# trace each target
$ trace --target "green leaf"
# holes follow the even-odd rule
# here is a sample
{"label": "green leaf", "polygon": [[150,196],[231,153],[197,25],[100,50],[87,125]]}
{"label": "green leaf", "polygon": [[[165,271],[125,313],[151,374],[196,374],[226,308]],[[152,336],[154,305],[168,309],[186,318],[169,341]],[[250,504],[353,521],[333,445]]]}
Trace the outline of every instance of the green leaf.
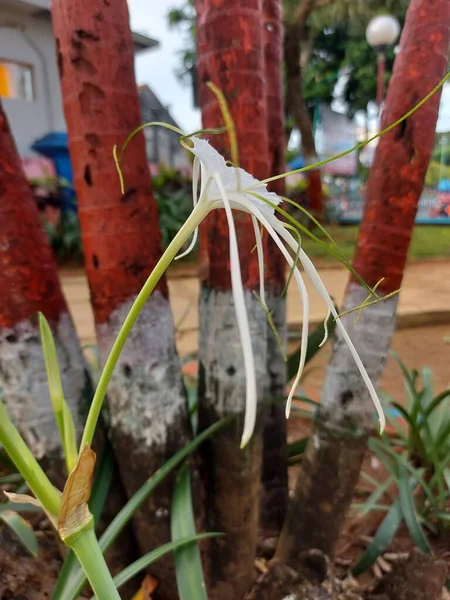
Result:
{"label": "green leaf", "polygon": [[36,558],[38,554],[38,546],[35,534],[30,524],[14,511],[8,510],[9,511],[0,512],[0,518],[15,534],[19,539],[24,547]]}
{"label": "green leaf", "polygon": [[[192,453],[196,450],[201,443],[208,438],[234,420],[239,414],[229,416],[215,423],[195,437],[191,442],[181,449],[173,456],[146,481],[128,501],[111,522],[99,540],[100,547],[103,553],[105,553],[130,520],[133,515],[147,498],[162,481]],[[65,590],[63,595],[53,600],[77,600],[78,597],[86,581],[84,573],[80,571],[76,574],[71,582],[70,590]]]}
{"label": "green leaf", "polygon": [[12,473],[14,474],[6,475],[0,478],[0,485],[7,485],[12,484],[19,483],[23,482],[23,478],[21,474],[19,473]]}
{"label": "green leaf", "polygon": [[[124,569],[121,573],[114,577],[114,582],[117,588],[119,588],[135,576],[141,571],[160,558],[172,551],[175,551],[185,545],[195,543],[201,540],[222,536],[224,534],[216,533],[206,533],[184,538],[165,544],[143,556]],[[196,595],[191,600],[196,600],[200,596]],[[94,600],[95,596],[90,599]]]}
{"label": "green leaf", "polygon": [[55,344],[52,332],[49,324],[43,313],[39,313],[39,323],[41,338],[49,388],[49,393],[61,439],[65,457],[68,472],[70,473],[76,464],[77,459],[76,432],[74,422],[68,406],[65,400],[61,379]]}
{"label": "green leaf", "polygon": [[396,501],[391,507],[366,551],[356,564],[352,570],[352,574],[356,576],[361,574],[372,566],[388,547],[394,538],[403,518],[400,502]]}
{"label": "green leaf", "polygon": [[[317,327],[308,337],[308,344],[305,363],[306,364],[316,355],[321,348],[321,344],[325,335],[325,324],[321,323]],[[301,345],[293,354],[291,354],[288,358],[286,369],[287,380],[290,381],[296,375],[300,358]],[[327,322],[328,336],[328,340],[333,335],[336,325],[334,317],[330,316]]]}
{"label": "green leaf", "polygon": [[386,493],[389,487],[393,483],[394,479],[391,475],[383,482],[378,484],[377,487],[363,504],[362,513],[364,515],[368,514],[370,511],[375,510],[375,507],[378,506],[378,502],[382,496]]}
{"label": "green leaf", "polygon": [[414,499],[411,491],[407,472],[404,466],[400,464],[399,469],[398,485],[399,489],[399,500],[402,513],[409,531],[414,542],[422,551],[428,553],[430,549],[428,542],[422,529],[417,519]]}
{"label": "green leaf", "polygon": [[287,445],[287,449],[288,453],[288,458],[292,458],[298,455],[302,455],[305,452],[309,437],[303,437]]}
{"label": "green leaf", "polygon": [[[174,551],[174,558],[178,593],[181,600],[207,600],[206,588],[203,573],[200,551],[195,541],[190,544],[186,544]],[[171,519],[171,535],[174,542],[196,535],[195,520],[192,504],[189,469],[186,463],[181,469],[176,481],[172,504]]]}

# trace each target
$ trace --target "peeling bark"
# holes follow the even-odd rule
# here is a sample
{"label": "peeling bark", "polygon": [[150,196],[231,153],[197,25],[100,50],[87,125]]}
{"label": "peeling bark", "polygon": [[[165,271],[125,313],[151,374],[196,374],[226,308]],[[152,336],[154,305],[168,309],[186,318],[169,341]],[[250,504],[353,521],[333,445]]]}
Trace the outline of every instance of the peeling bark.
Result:
{"label": "peeling bark", "polygon": [[[199,96],[204,127],[218,127],[224,123],[215,97],[204,84],[213,81],[224,93],[236,126],[241,166],[258,178],[267,176],[269,168],[266,121],[266,90],[263,59],[262,0],[217,0],[213,3],[206,0],[196,0],[197,24]],[[252,440],[243,451],[239,448],[243,422],[238,421],[201,448],[204,463],[205,489],[207,513],[207,528],[226,532],[226,538],[211,543],[206,570],[211,600],[242,598],[253,578],[253,569],[259,514],[259,490],[261,474],[262,424],[259,420]],[[200,264],[203,282],[200,304],[200,360],[199,423],[202,430],[221,417],[243,410],[245,405],[245,379],[238,332],[231,291],[228,228],[224,211],[214,211],[201,228]],[[261,371],[258,394],[263,395],[267,340],[265,317],[261,308],[251,294],[258,284],[257,255],[251,252],[255,241],[250,217],[235,212],[235,217],[244,287],[248,292],[249,318],[256,333],[253,337],[256,365]],[[227,135],[210,136],[210,142],[227,158],[231,158]]]}
{"label": "peeling bark", "polygon": [[[260,508],[261,512],[261,525],[266,531],[276,533],[281,529],[288,503],[287,446],[287,425],[284,404],[278,403],[267,407],[264,422],[262,480]],[[270,166],[270,173],[274,175],[285,171],[285,159],[286,143],[284,129],[284,105],[282,85],[283,35],[282,12],[282,2],[278,0],[263,0],[264,20],[264,46],[268,139]],[[286,347],[286,301],[279,298],[285,286],[285,261],[272,239],[265,233],[265,277],[268,309],[276,308],[273,317],[274,324]],[[268,384],[266,398],[280,398],[285,394],[286,384],[286,364],[272,332],[268,327],[267,364]],[[270,184],[270,189],[281,196],[285,195],[285,187],[284,178]]]}
{"label": "peeling bark", "polygon": [[[323,389],[320,412],[308,450],[305,471],[300,475],[276,553],[279,560],[294,559],[300,550],[315,547],[332,556],[336,542],[353,495],[368,437],[373,425],[373,410],[372,402],[346,346],[338,332]],[[354,267],[370,286],[374,286],[381,277],[385,278],[376,291],[387,294],[399,288],[401,282],[416,212],[433,144],[440,94],[436,94],[421,110],[380,140],[368,185],[367,198],[354,263]],[[393,122],[413,107],[426,91],[431,90],[445,74],[449,42],[450,0],[411,0],[387,97],[384,115],[385,125]],[[379,381],[394,332],[397,295],[380,304],[365,309],[357,326],[353,326],[354,315],[343,316],[343,322],[374,384]],[[350,280],[344,301],[343,311],[361,304],[368,295],[358,282]]]}
{"label": "peeling bark", "polygon": [[[136,136],[127,150],[122,163],[126,192],[122,196],[112,154],[113,145],[123,143],[129,134],[142,123],[133,65],[133,50],[127,6],[125,0],[111,0],[100,3],[93,0],[84,0],[73,3],[55,0],[52,7],[54,29],[57,42],[65,113],[69,135],[69,149],[73,165],[86,265],[101,357],[105,360],[126,313],[161,255],[161,239],[142,132]],[[129,496],[173,454],[189,440],[191,434],[181,371],[174,341],[174,329],[168,298],[166,280],[162,278],[151,301],[145,308],[135,327],[113,377],[108,395],[112,438],[123,481]],[[135,528],[141,551],[145,553],[170,539],[168,508],[172,497],[173,477],[163,486],[159,487],[135,518]],[[157,562],[152,570],[159,582],[155,598],[178,599],[171,556]]]}

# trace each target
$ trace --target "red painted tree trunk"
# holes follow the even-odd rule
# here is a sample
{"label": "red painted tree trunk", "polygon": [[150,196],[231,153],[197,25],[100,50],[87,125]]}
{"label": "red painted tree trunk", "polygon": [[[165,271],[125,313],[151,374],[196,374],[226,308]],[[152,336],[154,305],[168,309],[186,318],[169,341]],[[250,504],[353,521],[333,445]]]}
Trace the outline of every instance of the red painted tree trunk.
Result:
{"label": "red painted tree trunk", "polygon": [[[305,549],[318,548],[332,555],[345,516],[353,496],[366,446],[366,440],[373,426],[373,407],[366,389],[343,340],[337,335],[330,366],[326,375],[319,415],[314,434],[314,444],[309,445],[294,499],[291,504],[277,551],[277,559],[287,560]],[[369,180],[366,203],[354,263],[356,270],[372,287],[381,277],[386,278],[378,289],[387,294],[398,289],[401,283],[415,217],[434,140],[440,93],[437,93],[424,107],[380,140]],[[450,0],[411,0],[385,104],[384,124],[392,123],[406,113],[436,85],[446,72],[450,35]],[[396,296],[364,311],[357,327],[353,327],[354,315],[348,315],[342,319],[374,384],[380,378],[395,327],[395,314],[398,298]],[[361,304],[368,295],[360,284],[350,279],[342,311]]]}
{"label": "red painted tree trunk", "polygon": [[[41,311],[49,321],[53,331],[64,390],[79,434],[92,396],[92,383],[61,288],[54,256],[40,221],[38,210],[31,190],[23,172],[21,162],[8,126],[7,120],[0,102],[0,387],[10,413],[32,451],[42,462],[47,474],[61,490],[67,477],[59,435],[49,396],[47,379],[36,314]],[[112,573],[116,574],[136,558],[135,543],[131,532],[127,528],[106,556]],[[116,478],[114,486],[108,495],[99,529],[104,529],[124,504],[124,492],[120,478]],[[100,435],[95,446],[99,461],[105,444],[104,435]],[[132,581],[123,592],[132,592]]]}
{"label": "red painted tree trunk", "polygon": [[[264,0],[263,7],[264,48],[269,159],[269,170],[272,175],[284,172],[286,146],[284,120],[284,105],[282,75],[283,53],[283,17],[281,0]],[[284,404],[273,404],[267,409],[264,426],[261,501],[261,524],[264,529],[272,534],[278,532],[282,525],[287,507],[288,497],[287,452],[287,424]],[[267,302],[269,309],[275,308],[273,320],[282,340],[286,345],[286,299],[278,301],[285,284],[285,261],[270,236],[265,235],[265,257]],[[286,387],[286,364],[270,328],[268,329],[267,366],[268,379],[267,398],[283,398]],[[286,194],[284,178],[271,183],[271,190],[282,196]]]}
{"label": "red painted tree trunk", "polygon": [[[160,256],[161,249],[157,210],[153,196],[143,137],[140,133],[130,145],[123,160],[123,169],[127,190],[122,196],[112,154],[113,145],[122,143],[141,122],[137,88],[134,77],[133,50],[126,0],[81,0],[74,2],[55,0],[52,9],[64,103],[82,232],[86,270],[89,282],[101,358],[105,360],[122,323],[134,300]],[[116,368],[108,393],[112,438],[125,486],[129,496],[176,451],[189,440],[190,430],[179,360],[175,348],[174,329],[166,282],[163,278],[142,312]],[[155,492],[136,517],[135,528],[141,550],[146,552],[169,540],[169,515],[173,481],[169,482]],[[160,560],[152,569],[159,581],[156,597],[177,598],[172,558]]]}
{"label": "red painted tree trunk", "polygon": [[11,415],[36,457],[54,465],[51,475],[60,485],[65,479],[62,449],[49,395],[45,368],[36,314],[41,310],[50,322],[55,338],[65,391],[79,433],[81,424],[79,413],[88,380],[83,359],[71,318],[59,283],[56,262],[41,223],[36,203],[23,171],[21,161],[16,149],[3,108],[0,103],[0,388]]}
{"label": "red painted tree trunk", "polygon": [[[205,85],[209,81],[215,83],[226,96],[236,126],[241,166],[257,177],[265,177],[269,170],[266,121],[266,88],[264,78],[262,11],[262,0],[196,0],[197,15],[199,94],[204,127],[218,127],[224,123],[215,97]],[[203,449],[207,518],[207,529],[224,531],[227,537],[210,543],[207,568],[210,598],[214,600],[225,599],[241,599],[252,581],[254,554],[258,527],[262,440],[260,419],[253,438],[244,450],[239,449],[243,420],[239,419],[223,433],[215,436]],[[199,393],[199,422],[202,429],[223,416],[243,410],[245,403],[245,377],[239,336],[231,291],[228,228],[224,212],[214,211],[203,228],[201,239],[201,270],[203,281],[200,304],[200,329],[199,354],[201,378]],[[254,348],[260,397],[265,389],[267,333],[265,314],[252,294],[258,283],[257,253],[250,253],[256,241],[250,219],[236,212],[235,216],[238,233],[242,272]],[[210,142],[227,157],[231,159],[227,135],[210,136]]]}

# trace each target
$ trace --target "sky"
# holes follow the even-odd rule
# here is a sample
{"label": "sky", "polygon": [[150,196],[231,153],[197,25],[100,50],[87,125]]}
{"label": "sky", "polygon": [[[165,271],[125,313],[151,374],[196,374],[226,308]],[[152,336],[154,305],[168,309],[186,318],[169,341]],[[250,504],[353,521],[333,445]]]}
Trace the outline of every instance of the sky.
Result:
{"label": "sky", "polygon": [[199,128],[201,123],[200,112],[193,108],[192,91],[189,85],[180,83],[175,74],[180,62],[177,52],[183,48],[183,35],[178,31],[169,30],[167,23],[167,14],[170,8],[179,7],[183,4],[183,0],[128,0],[130,14],[131,26],[134,31],[148,35],[160,42],[160,47],[143,53],[136,58],[136,76],[138,84],[148,84],[164,105],[168,106],[173,117],[182,130],[193,131]]}
{"label": "sky", "polygon": [[[176,70],[180,63],[178,53],[183,47],[183,35],[178,31],[169,30],[167,22],[167,14],[170,8],[180,7],[184,4],[184,0],[127,0],[130,11],[131,25],[133,30],[150,36],[161,42],[158,49],[145,52],[136,58],[136,75],[138,84],[148,84],[160,99],[162,103],[168,106],[173,118],[184,131],[194,131],[200,127],[201,119],[199,110],[193,108],[192,93],[190,86],[180,83],[175,74]],[[450,131],[450,84],[445,84],[442,98],[437,131]]]}

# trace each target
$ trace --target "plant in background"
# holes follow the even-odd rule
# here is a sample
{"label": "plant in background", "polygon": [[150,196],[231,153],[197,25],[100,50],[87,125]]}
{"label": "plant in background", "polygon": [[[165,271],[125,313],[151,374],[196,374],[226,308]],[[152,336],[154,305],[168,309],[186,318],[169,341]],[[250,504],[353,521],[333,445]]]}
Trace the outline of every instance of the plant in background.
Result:
{"label": "plant in background", "polygon": [[0,487],[4,492],[6,496],[4,499],[0,499],[0,521],[8,527],[20,542],[28,551],[31,555],[36,557],[38,553],[38,547],[37,540],[31,525],[19,513],[25,512],[28,513],[38,512],[37,508],[29,504],[12,502],[8,497],[9,493],[18,494],[22,494],[26,492],[28,488],[22,476],[5,453],[4,449],[0,445]]}
{"label": "plant in background", "polygon": [[83,250],[80,225],[78,217],[76,212],[63,212],[60,217],[59,223],[53,223],[44,219],[44,226],[51,246],[59,263],[62,263],[70,261],[78,264],[82,264],[83,256]]}
{"label": "plant in background", "polygon": [[[430,369],[409,370],[396,354],[392,353],[403,374],[406,393],[405,403],[401,404],[388,396],[384,397],[386,417],[392,428],[394,434],[370,439],[369,448],[380,461],[387,473],[387,477],[381,484],[366,475],[363,476],[376,488],[364,504],[357,505],[364,515],[373,510],[385,511],[387,514],[368,549],[354,568],[354,573],[358,574],[371,566],[392,541],[401,524],[405,523],[414,542],[424,552],[431,551],[423,527],[435,536],[448,533],[450,524],[449,506],[450,496],[450,388],[435,395]],[[383,503],[383,497],[393,498],[392,504]]]}
{"label": "plant in background", "polygon": [[158,209],[159,224],[161,232],[163,249],[166,249],[188,217],[192,209],[192,202],[191,195],[192,181],[174,169],[168,169],[164,167],[160,167],[158,175],[153,178],[153,191]]}

